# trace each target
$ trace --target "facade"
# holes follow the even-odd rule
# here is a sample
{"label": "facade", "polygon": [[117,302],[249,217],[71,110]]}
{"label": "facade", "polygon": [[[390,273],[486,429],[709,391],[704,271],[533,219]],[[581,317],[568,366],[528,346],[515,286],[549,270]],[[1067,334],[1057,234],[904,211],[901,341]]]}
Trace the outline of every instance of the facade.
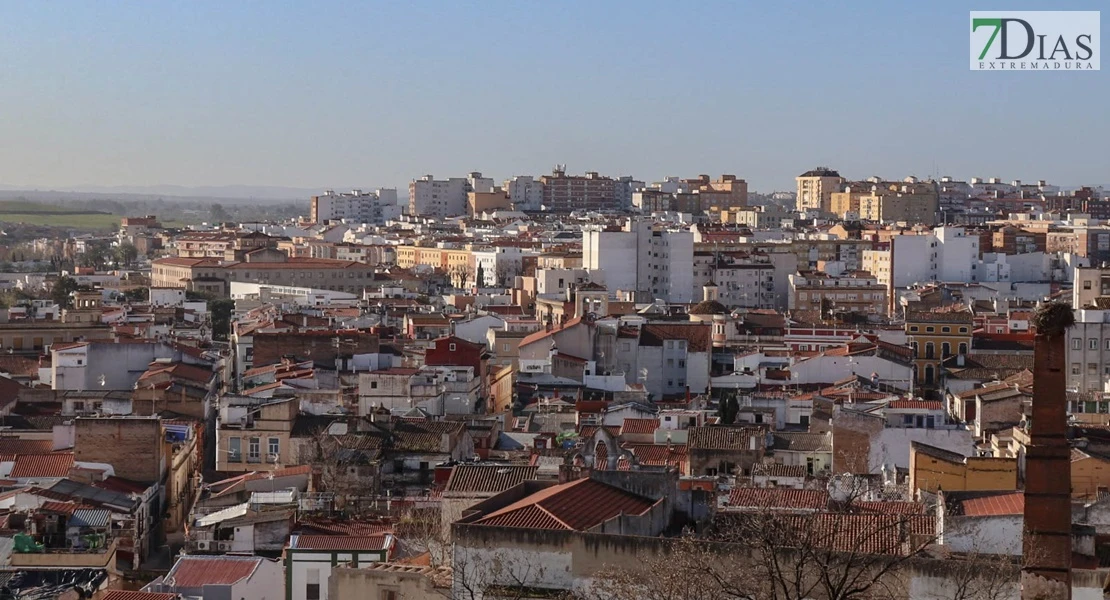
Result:
{"label": "facade", "polygon": [[882,315],[886,314],[887,302],[887,287],[879,283],[876,278],[865,272],[855,272],[839,277],[831,277],[821,272],[807,272],[791,275],[789,279],[791,291],[789,309],[794,310],[811,310]]}
{"label": "facade", "polygon": [[620,232],[594,227],[583,228],[583,267],[604,280],[604,284],[610,292],[621,292],[632,295],[636,301],[643,302],[659,299],[671,302],[692,302],[701,297],[701,290],[695,290],[693,275],[693,236],[692,232],[655,225],[649,219],[630,219]]}
{"label": "facade", "polygon": [[[327,600],[334,597],[329,595],[329,583],[333,568],[339,564],[350,564],[353,568],[371,563],[387,562],[393,550],[394,542],[392,535],[387,534],[367,536],[293,534],[284,554],[284,566],[286,574],[286,600]],[[338,595],[338,600],[347,597]]]}
{"label": "facade", "polygon": [[832,194],[838,190],[844,180],[837,171],[824,167],[819,167],[804,173],[796,178],[797,186],[796,205],[799,210],[809,210],[814,209],[826,212],[830,212]]}
{"label": "facade", "polygon": [[555,167],[551,175],[545,175],[540,178],[543,190],[543,206],[545,210],[555,212],[568,212],[576,210],[619,210],[621,201],[617,194],[616,183],[612,178],[601,176],[595,172],[588,172],[581,176],[567,175],[564,165]]}
{"label": "facade", "polygon": [[450,178],[446,180],[437,180],[431,175],[427,175],[415,180],[410,183],[408,215],[444,218],[463,215],[467,213],[467,192],[472,191],[469,178]]}
{"label": "facade", "polygon": [[508,195],[514,209],[524,211],[538,211],[542,209],[544,200],[544,186],[540,181],[536,181],[532,176],[516,176],[503,182],[502,188]]}
{"label": "facade", "polygon": [[219,472],[274,471],[294,463],[290,435],[300,404],[294,399],[276,400],[224,397],[221,404],[217,433],[216,466]]}
{"label": "facade", "polygon": [[219,297],[228,296],[230,282],[256,283],[266,285],[321,289],[359,294],[373,282],[374,266],[364,263],[331,259],[291,258],[281,251],[267,249],[248,253],[243,261],[226,262],[208,258],[165,258],[155,260],[152,265],[152,278],[154,287],[175,288],[206,293]]}
{"label": "facade", "polygon": [[323,195],[311,197],[310,220],[314,223],[320,224],[332,221],[344,221],[352,223],[364,223],[382,225],[387,221],[400,216],[401,212],[396,189],[389,188],[367,193],[357,189],[347,193],[337,193],[329,189]]}
{"label": "facade", "polygon": [[1110,377],[1110,310],[1088,309],[1075,310],[1076,322],[1068,331],[1069,340],[1066,351],[1068,388],[1080,392],[1106,391],[1106,382]]}
{"label": "facade", "polygon": [[931,182],[919,182],[914,178],[908,178],[903,182],[885,182],[874,184],[870,193],[859,195],[859,219],[880,222],[902,222],[931,225],[936,223],[939,207],[939,198],[935,185]]}
{"label": "facade", "polygon": [[908,312],[906,316],[905,331],[908,344],[914,348],[914,366],[916,383],[920,385],[933,386],[937,384],[940,373],[940,364],[947,357],[967,354],[971,346],[974,325],[971,313],[963,312],[940,313],[934,312]]}

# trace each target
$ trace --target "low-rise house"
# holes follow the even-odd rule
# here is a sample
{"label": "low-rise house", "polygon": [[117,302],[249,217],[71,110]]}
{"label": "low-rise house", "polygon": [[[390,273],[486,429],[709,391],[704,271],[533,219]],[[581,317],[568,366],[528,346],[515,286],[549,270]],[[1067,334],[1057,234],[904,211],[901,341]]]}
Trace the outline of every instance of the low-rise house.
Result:
{"label": "low-rise house", "polygon": [[216,444],[216,469],[221,472],[234,472],[276,470],[293,463],[294,458],[291,448],[291,432],[298,414],[299,402],[295,399],[260,399],[225,396],[221,402]]}
{"label": "low-rise house", "polygon": [[689,428],[687,443],[688,449],[688,463],[684,473],[694,476],[715,476],[750,475],[752,467],[763,459],[767,445],[767,429],[757,427],[706,426]]}
{"label": "low-rise house", "polygon": [[1018,491],[999,492],[995,491],[944,491],[939,492],[936,513],[937,543],[954,553],[973,554],[999,554],[1017,556],[1022,555],[1022,538],[1025,502],[1024,492]]}
{"label": "low-rise house", "polygon": [[329,581],[333,568],[339,564],[350,564],[355,567],[369,563],[390,561],[395,542],[392,534],[368,535],[325,535],[296,533],[291,536],[284,558],[284,566],[288,583],[285,600],[329,600]]}
{"label": "low-rise house", "polygon": [[939,490],[952,491],[976,491],[1015,490],[1018,486],[1018,466],[1017,459],[974,456],[967,456],[918,442],[911,442],[911,453],[908,483],[910,493],[915,496],[920,492],[935,493]]}
{"label": "low-rise house", "polygon": [[520,484],[537,478],[538,466],[501,465],[493,464],[458,464],[452,467],[451,473],[444,487],[440,503],[440,520],[449,536],[450,524],[462,517],[466,510],[472,505],[492,497]]}
{"label": "low-rise house", "polygon": [[772,446],[774,461],[787,466],[803,466],[806,474],[812,476],[830,470],[832,463],[832,433],[784,432],[774,432]]}
{"label": "low-rise house", "polygon": [[259,557],[241,556],[217,556],[184,555],[179,557],[167,575],[158,578],[143,588],[143,592],[172,593],[201,600],[218,600],[230,598],[247,598],[259,600],[280,600],[286,597],[286,579],[280,562]]}

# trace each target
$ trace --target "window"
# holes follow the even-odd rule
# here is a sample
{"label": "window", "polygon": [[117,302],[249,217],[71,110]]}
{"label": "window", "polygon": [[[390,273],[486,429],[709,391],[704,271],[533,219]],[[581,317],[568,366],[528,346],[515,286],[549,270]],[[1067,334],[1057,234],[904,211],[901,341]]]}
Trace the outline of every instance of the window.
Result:
{"label": "window", "polygon": [[1079,375],[1080,373],[1080,364],[1078,363],[1072,363],[1071,368],[1071,374],[1074,375]]}
{"label": "window", "polygon": [[400,473],[404,472],[404,464],[403,460],[393,460],[393,473]]}
{"label": "window", "polygon": [[1089,338],[1089,349],[1093,350],[1097,350],[1099,346],[1098,339],[1096,338]]}
{"label": "window", "polygon": [[256,437],[249,438],[248,462],[260,462],[260,438]]}
{"label": "window", "polygon": [[942,346],[942,357],[948,357],[951,353],[951,347],[949,342],[943,342],[941,348]]}
{"label": "window", "polygon": [[502,351],[505,352],[509,352],[509,345],[508,343],[504,343],[502,347]]}
{"label": "window", "polygon": [[931,326],[927,326],[926,328],[926,332],[928,333],[932,333],[935,331],[935,327]]}
{"label": "window", "polygon": [[271,437],[268,441],[268,452],[272,460],[276,460],[280,453],[280,442],[279,438]]}
{"label": "window", "polygon": [[963,342],[961,342],[958,347],[959,349],[959,354],[964,355],[965,353],[966,355],[968,350],[967,343]]}
{"label": "window", "polygon": [[450,343],[449,346],[449,351],[453,352],[456,351],[456,344],[454,343]]}
{"label": "window", "polygon": [[378,387],[378,382],[376,381],[371,381],[370,384],[370,389],[377,389]]}
{"label": "window", "polygon": [[951,328],[947,326],[943,326],[945,327],[942,327],[942,333],[950,333],[951,329]]}
{"label": "window", "polygon": [[1089,375],[1093,376],[1097,374],[1097,363],[1088,363],[1087,366],[1087,370]]}
{"label": "window", "polygon": [[1083,284],[1083,288],[1084,290],[1088,290],[1092,289],[1092,282],[1090,281],[1084,281]]}
{"label": "window", "polygon": [[678,362],[678,367],[681,368],[685,368],[686,366],[686,361],[682,359],[681,358]]}
{"label": "window", "polygon": [[673,384],[673,380],[668,380],[667,382],[667,386],[669,387],[673,387],[674,383]]}
{"label": "window", "polygon": [[925,359],[931,359],[935,358],[935,350],[933,342],[927,342],[925,349]]}
{"label": "window", "polygon": [[237,437],[233,437],[229,439],[229,445],[228,458],[229,462],[241,462],[242,458],[241,453],[241,438]]}
{"label": "window", "polygon": [[967,327],[960,327],[959,329],[959,333],[967,333]]}
{"label": "window", "polygon": [[1081,338],[1073,338],[1072,341],[1071,346],[1073,350],[1080,350],[1082,341]]}
{"label": "window", "polygon": [[380,600],[398,600],[399,598],[397,590],[383,589],[381,591]]}
{"label": "window", "polygon": [[320,569],[309,568],[306,572],[305,596],[306,600],[321,600],[320,577]]}

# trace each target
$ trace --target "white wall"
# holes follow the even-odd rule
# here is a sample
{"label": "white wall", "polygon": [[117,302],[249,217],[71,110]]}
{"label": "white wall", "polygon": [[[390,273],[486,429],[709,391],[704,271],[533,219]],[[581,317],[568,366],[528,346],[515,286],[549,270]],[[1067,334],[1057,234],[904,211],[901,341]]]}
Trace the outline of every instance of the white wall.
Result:
{"label": "white wall", "polygon": [[955,553],[1004,554],[1018,556],[1022,555],[1022,539],[1023,519],[1022,515],[1009,515],[986,517],[963,517],[947,515],[944,519],[943,532],[938,532],[942,537],[941,543]]}

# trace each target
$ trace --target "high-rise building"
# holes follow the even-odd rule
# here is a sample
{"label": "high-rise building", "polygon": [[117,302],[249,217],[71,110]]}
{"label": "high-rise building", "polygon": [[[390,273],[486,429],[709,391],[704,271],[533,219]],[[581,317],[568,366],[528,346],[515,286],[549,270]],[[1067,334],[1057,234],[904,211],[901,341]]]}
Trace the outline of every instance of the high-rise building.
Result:
{"label": "high-rise building", "polygon": [[645,187],[645,182],[633,179],[631,176],[623,176],[615,180],[615,192],[619,205],[622,210],[628,210],[632,208],[633,202],[633,193]]}
{"label": "high-rise building", "polygon": [[824,167],[819,167],[804,173],[796,178],[797,186],[796,202],[798,210],[815,209],[829,212],[831,207],[831,193],[838,191],[844,180],[837,171]]}
{"label": "high-rise building", "polygon": [[337,193],[329,189],[323,195],[311,197],[310,220],[315,223],[343,220],[352,223],[364,223],[381,225],[401,214],[401,208],[398,202],[397,190],[392,188],[385,188],[366,194],[361,190],[355,189],[348,193]]}
{"label": "high-rise building", "polygon": [[696,295],[693,272],[693,233],[686,230],[671,228],[655,223],[649,219],[629,219],[620,231],[613,231],[593,225],[583,230],[583,267],[602,276],[608,291],[632,295],[639,302],[649,302],[655,299],[678,303],[688,303],[700,298],[700,288]]}
{"label": "high-rise building", "polygon": [[507,193],[515,210],[534,211],[541,210],[544,198],[543,184],[530,176],[514,176],[513,178],[505,180],[502,186]]}
{"label": "high-rise building", "polygon": [[568,212],[576,210],[620,210],[620,200],[617,195],[615,182],[612,178],[601,176],[596,172],[587,172],[582,176],[567,175],[565,165],[557,165],[551,175],[543,175],[540,180],[543,186],[543,205],[545,210],[557,212]]}
{"label": "high-rise building", "polygon": [[450,178],[446,180],[437,180],[431,175],[426,175],[418,179],[414,180],[410,183],[409,194],[409,214],[415,216],[423,216],[443,218],[467,214],[467,195],[473,178]]}

